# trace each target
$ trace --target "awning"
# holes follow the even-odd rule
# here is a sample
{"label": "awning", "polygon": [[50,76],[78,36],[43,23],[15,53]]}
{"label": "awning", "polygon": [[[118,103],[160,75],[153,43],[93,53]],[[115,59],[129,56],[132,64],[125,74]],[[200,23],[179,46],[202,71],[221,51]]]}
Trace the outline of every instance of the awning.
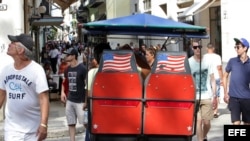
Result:
{"label": "awning", "polygon": [[89,33],[90,34],[95,35],[99,34],[110,35],[132,35],[153,36],[183,37],[194,38],[196,37],[201,38],[206,38],[208,37],[206,29],[206,27],[197,26],[174,21],[173,20],[160,17],[144,13],[140,14],[138,14],[126,16],[105,20],[96,21],[83,24],[83,28],[85,28]]}
{"label": "awning", "polygon": [[63,23],[63,19],[65,18],[62,17],[51,17],[47,18],[35,19],[32,23],[33,26],[59,26]]}
{"label": "awning", "polygon": [[53,0],[53,2],[60,6],[62,10],[62,12],[69,7],[71,7],[69,6],[75,2],[77,2],[77,0]]}
{"label": "awning", "polygon": [[216,0],[200,0],[198,1],[196,0],[193,5],[186,10],[177,17],[180,18],[184,18],[190,16],[192,16],[199,13],[200,12],[204,10],[214,3]]}

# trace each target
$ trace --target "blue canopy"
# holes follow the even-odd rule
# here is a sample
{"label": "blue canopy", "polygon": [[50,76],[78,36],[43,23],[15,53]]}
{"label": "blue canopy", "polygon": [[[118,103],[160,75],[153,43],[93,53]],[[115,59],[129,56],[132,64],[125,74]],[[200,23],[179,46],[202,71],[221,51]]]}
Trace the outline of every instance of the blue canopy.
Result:
{"label": "blue canopy", "polygon": [[144,14],[138,14],[127,16],[121,17],[105,20],[97,21],[88,23],[83,26],[89,33],[90,34],[105,34],[112,35],[110,34],[127,35],[136,35],[157,36],[179,37],[201,38],[208,38],[207,32],[205,27],[197,26],[171,20],[148,14],[142,13]]}

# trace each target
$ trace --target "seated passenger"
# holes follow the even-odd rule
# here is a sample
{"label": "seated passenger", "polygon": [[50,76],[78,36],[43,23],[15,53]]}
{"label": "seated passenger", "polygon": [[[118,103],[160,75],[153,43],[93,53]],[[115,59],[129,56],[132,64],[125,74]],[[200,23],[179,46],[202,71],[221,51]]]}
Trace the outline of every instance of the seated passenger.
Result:
{"label": "seated passenger", "polygon": [[[135,55],[137,66],[137,68],[141,75],[143,79],[144,81],[145,79],[150,72],[150,67],[145,60],[136,53],[134,53]],[[127,44],[123,45],[120,49],[121,50],[132,50],[132,48]]]}
{"label": "seated passenger", "polygon": [[147,62],[150,67],[151,69],[155,60],[156,54],[156,49],[153,47],[149,47],[151,48],[146,48],[146,55],[145,55]]}

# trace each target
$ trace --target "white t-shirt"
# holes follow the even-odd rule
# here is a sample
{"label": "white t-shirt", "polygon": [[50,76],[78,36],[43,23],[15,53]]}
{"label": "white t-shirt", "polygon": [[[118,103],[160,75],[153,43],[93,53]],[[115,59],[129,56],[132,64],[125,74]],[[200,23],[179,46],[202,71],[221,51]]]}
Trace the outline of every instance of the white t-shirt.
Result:
{"label": "white t-shirt", "polygon": [[[212,96],[213,95],[212,92],[210,80],[210,75],[214,73],[214,71],[213,67],[206,64],[202,61],[201,70],[201,74],[200,72],[200,63],[195,60],[193,56],[188,59],[191,70],[192,75],[194,79],[196,86],[196,99],[199,99],[199,89],[201,88],[201,95],[201,99],[210,99]],[[200,86],[200,73],[201,75],[201,87]]]}
{"label": "white t-shirt", "polygon": [[60,54],[59,50],[55,48],[56,49],[53,49],[49,51],[49,55],[51,58],[55,58],[59,56],[57,55],[61,55]]}
{"label": "white t-shirt", "polygon": [[98,68],[93,68],[89,70],[88,73],[88,85],[87,90],[90,90],[88,91],[92,90],[93,81],[94,81],[96,74],[98,70]]}
{"label": "white t-shirt", "polygon": [[220,78],[219,73],[217,67],[222,65],[222,61],[220,56],[218,54],[212,53],[208,53],[204,55],[203,58],[203,62],[207,64],[208,65],[213,65],[211,66],[215,67],[214,75],[215,79],[219,79]]}
{"label": "white t-shirt", "polygon": [[33,133],[37,132],[37,130],[40,124],[40,112],[39,95],[40,93],[48,90],[48,85],[44,69],[40,65],[33,61],[29,65],[24,68],[20,70],[15,70],[13,63],[12,63],[4,68],[0,75],[0,89],[5,90],[6,92],[6,106],[5,115],[6,117],[4,131],[16,131],[24,133]]}

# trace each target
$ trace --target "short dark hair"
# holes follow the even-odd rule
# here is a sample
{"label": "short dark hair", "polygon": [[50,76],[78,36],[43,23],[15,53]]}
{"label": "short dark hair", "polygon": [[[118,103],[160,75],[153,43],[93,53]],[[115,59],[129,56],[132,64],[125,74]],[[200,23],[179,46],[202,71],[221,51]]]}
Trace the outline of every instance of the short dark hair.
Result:
{"label": "short dark hair", "polygon": [[97,44],[94,48],[94,57],[96,60],[98,64],[99,64],[101,57],[101,56],[103,52],[103,50],[111,50],[111,48],[109,44],[107,43],[101,43]]}
{"label": "short dark hair", "polygon": [[208,43],[207,46],[207,48],[214,48],[214,47],[212,43]]}

